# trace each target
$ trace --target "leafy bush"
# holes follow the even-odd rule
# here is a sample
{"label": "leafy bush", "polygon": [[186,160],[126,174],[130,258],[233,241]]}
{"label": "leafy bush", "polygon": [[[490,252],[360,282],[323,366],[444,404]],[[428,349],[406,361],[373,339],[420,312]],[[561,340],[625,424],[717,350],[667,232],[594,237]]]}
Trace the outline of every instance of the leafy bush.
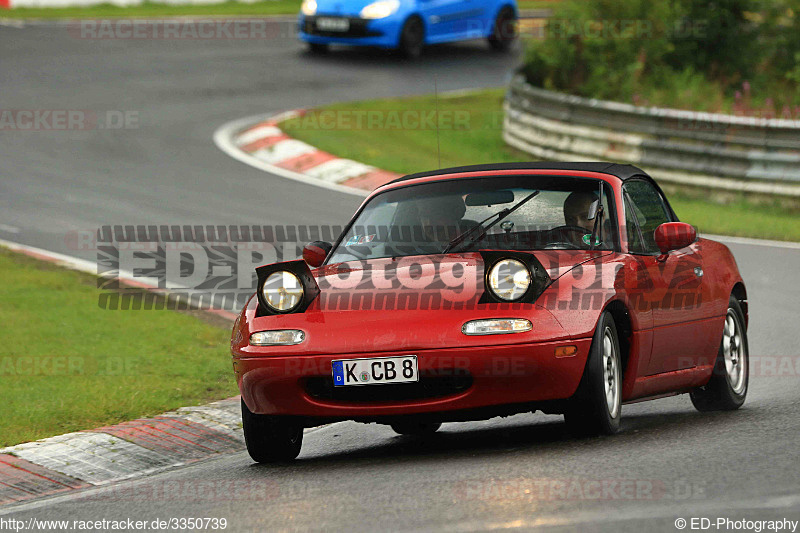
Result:
{"label": "leafy bush", "polygon": [[754,45],[757,38],[757,25],[747,19],[747,13],[756,10],[754,0],[713,0],[701,1],[681,0],[677,21],[673,22],[675,29],[668,37],[675,49],[664,59],[672,68],[680,70],[689,67],[698,72],[703,72],[713,79],[728,79],[738,81],[752,78],[755,64],[758,59],[758,48]]}
{"label": "leafy bush", "polygon": [[594,1],[566,0],[555,7],[553,16],[546,22],[544,39],[529,41],[522,70],[529,82],[537,86],[583,96],[640,103],[729,111],[736,108],[736,95],[747,92],[749,110],[771,107],[777,115],[781,106],[794,105],[800,96],[800,34],[795,19],[800,15],[800,0],[600,0]]}

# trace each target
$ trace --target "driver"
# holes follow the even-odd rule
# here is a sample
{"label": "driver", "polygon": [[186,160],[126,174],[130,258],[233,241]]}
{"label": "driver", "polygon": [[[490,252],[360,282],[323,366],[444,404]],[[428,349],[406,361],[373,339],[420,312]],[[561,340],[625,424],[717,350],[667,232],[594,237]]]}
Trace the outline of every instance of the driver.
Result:
{"label": "driver", "polygon": [[450,235],[454,227],[459,232],[462,223],[462,219],[466,211],[466,206],[462,198],[458,196],[443,197],[420,200],[417,206],[421,225],[424,238],[430,241],[448,241],[455,235]]}
{"label": "driver", "polygon": [[[569,241],[582,248],[588,243],[589,239],[586,235],[590,235],[594,229],[595,220],[588,217],[591,206],[598,198],[596,193],[589,191],[574,191],[565,200],[563,209],[565,221],[568,226],[585,230],[585,234],[581,235],[574,231],[565,232],[565,236]],[[599,238],[604,239],[605,228],[601,227],[599,230]]]}
{"label": "driver", "polygon": [[588,234],[594,230],[594,220],[588,218],[590,208],[593,202],[597,201],[597,196],[594,192],[582,191],[574,191],[566,199],[564,203],[564,216],[567,225],[584,228]]}

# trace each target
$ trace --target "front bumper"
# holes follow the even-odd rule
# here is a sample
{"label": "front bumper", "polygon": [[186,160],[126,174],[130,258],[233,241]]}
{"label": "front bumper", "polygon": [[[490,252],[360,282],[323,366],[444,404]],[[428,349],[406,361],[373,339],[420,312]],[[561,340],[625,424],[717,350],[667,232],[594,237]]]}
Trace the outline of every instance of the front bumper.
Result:
{"label": "front bumper", "polygon": [[346,32],[321,31],[316,28],[316,20],[319,16],[300,16],[298,23],[299,37],[303,42],[318,44],[335,44],[359,46],[369,46],[387,48],[394,48],[398,46],[401,21],[393,16],[385,19],[367,20],[356,17],[332,17],[336,18],[346,18],[349,22],[350,29]]}
{"label": "front bumper", "polygon": [[[591,344],[591,338],[560,341],[423,350],[327,355],[285,356],[252,356],[234,353],[233,364],[242,397],[250,410],[257,414],[286,415],[316,418],[378,420],[382,417],[393,417],[405,415],[428,415],[498,406],[566,399],[573,395],[581,379]],[[421,384],[373,385],[333,388],[331,384],[331,361],[338,359],[388,357],[398,355],[417,355]],[[555,356],[555,348],[571,344],[579,349],[575,356],[559,358]]]}

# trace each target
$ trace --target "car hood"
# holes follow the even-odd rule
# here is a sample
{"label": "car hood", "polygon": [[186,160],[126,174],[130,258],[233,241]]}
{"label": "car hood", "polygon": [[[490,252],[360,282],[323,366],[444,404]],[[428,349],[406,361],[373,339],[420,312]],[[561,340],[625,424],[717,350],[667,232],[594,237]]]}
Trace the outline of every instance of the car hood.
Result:
{"label": "car hood", "polygon": [[[251,332],[275,329],[301,329],[306,332],[306,341],[299,346],[266,348],[282,355],[345,354],[450,347],[463,347],[536,342],[570,338],[568,334],[549,311],[535,303],[476,305],[484,290],[484,264],[480,253],[455,254],[384,259],[331,265],[312,271],[321,291],[305,312],[256,317],[256,298],[248,306],[238,349],[243,353],[264,354],[265,348],[247,347],[246,340]],[[466,321],[485,318],[534,318],[537,326],[529,332],[488,337],[463,335],[461,328]],[[581,264],[611,252],[567,251],[533,252],[551,279],[555,280]],[[462,277],[469,281],[457,282]]]}
{"label": "car hood", "polygon": [[[394,258],[385,258],[328,265],[315,270],[313,274],[323,290],[332,284],[331,289],[336,290],[343,288],[345,284],[337,283],[337,278],[341,279],[350,275],[354,278],[358,277],[358,271],[368,274],[381,271],[388,280],[414,274],[413,269],[420,270],[419,265],[431,264],[437,267],[435,281],[441,281],[442,271],[439,267],[443,265],[462,264],[473,266],[477,275],[478,285],[482,288],[484,264],[481,254],[477,252],[437,255],[413,256]],[[554,281],[583,263],[611,253],[607,251],[570,250],[544,250],[530,252],[544,268],[550,278]],[[445,267],[445,273],[450,270]]]}
{"label": "car hood", "polygon": [[614,252],[608,251],[570,250],[549,250],[533,252],[547,272],[549,277],[554,281],[566,274],[578,266],[587,262],[612,254]]}

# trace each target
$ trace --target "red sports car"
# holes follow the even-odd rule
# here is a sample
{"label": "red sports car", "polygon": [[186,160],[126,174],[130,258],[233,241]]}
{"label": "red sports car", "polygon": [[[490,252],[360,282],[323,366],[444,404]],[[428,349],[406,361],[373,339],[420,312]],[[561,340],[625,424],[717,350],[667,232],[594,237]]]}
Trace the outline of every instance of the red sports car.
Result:
{"label": "red sports car", "polygon": [[232,340],[233,367],[242,396],[243,425],[248,451],[256,462],[292,460],[300,453],[304,428],[341,420],[388,424],[399,434],[432,434],[446,421],[474,420],[538,410],[563,414],[570,429],[580,434],[617,433],[623,404],[688,392],[698,410],[731,410],[742,406],[748,389],[747,294],[735,261],[726,245],[697,237],[695,228],[679,221],[659,186],[642,169],[609,163],[521,163],[463,167],[407,176],[378,188],[366,199],[335,244],[316,242],[305,246],[303,259],[258,267],[258,290],[235,322]]}

